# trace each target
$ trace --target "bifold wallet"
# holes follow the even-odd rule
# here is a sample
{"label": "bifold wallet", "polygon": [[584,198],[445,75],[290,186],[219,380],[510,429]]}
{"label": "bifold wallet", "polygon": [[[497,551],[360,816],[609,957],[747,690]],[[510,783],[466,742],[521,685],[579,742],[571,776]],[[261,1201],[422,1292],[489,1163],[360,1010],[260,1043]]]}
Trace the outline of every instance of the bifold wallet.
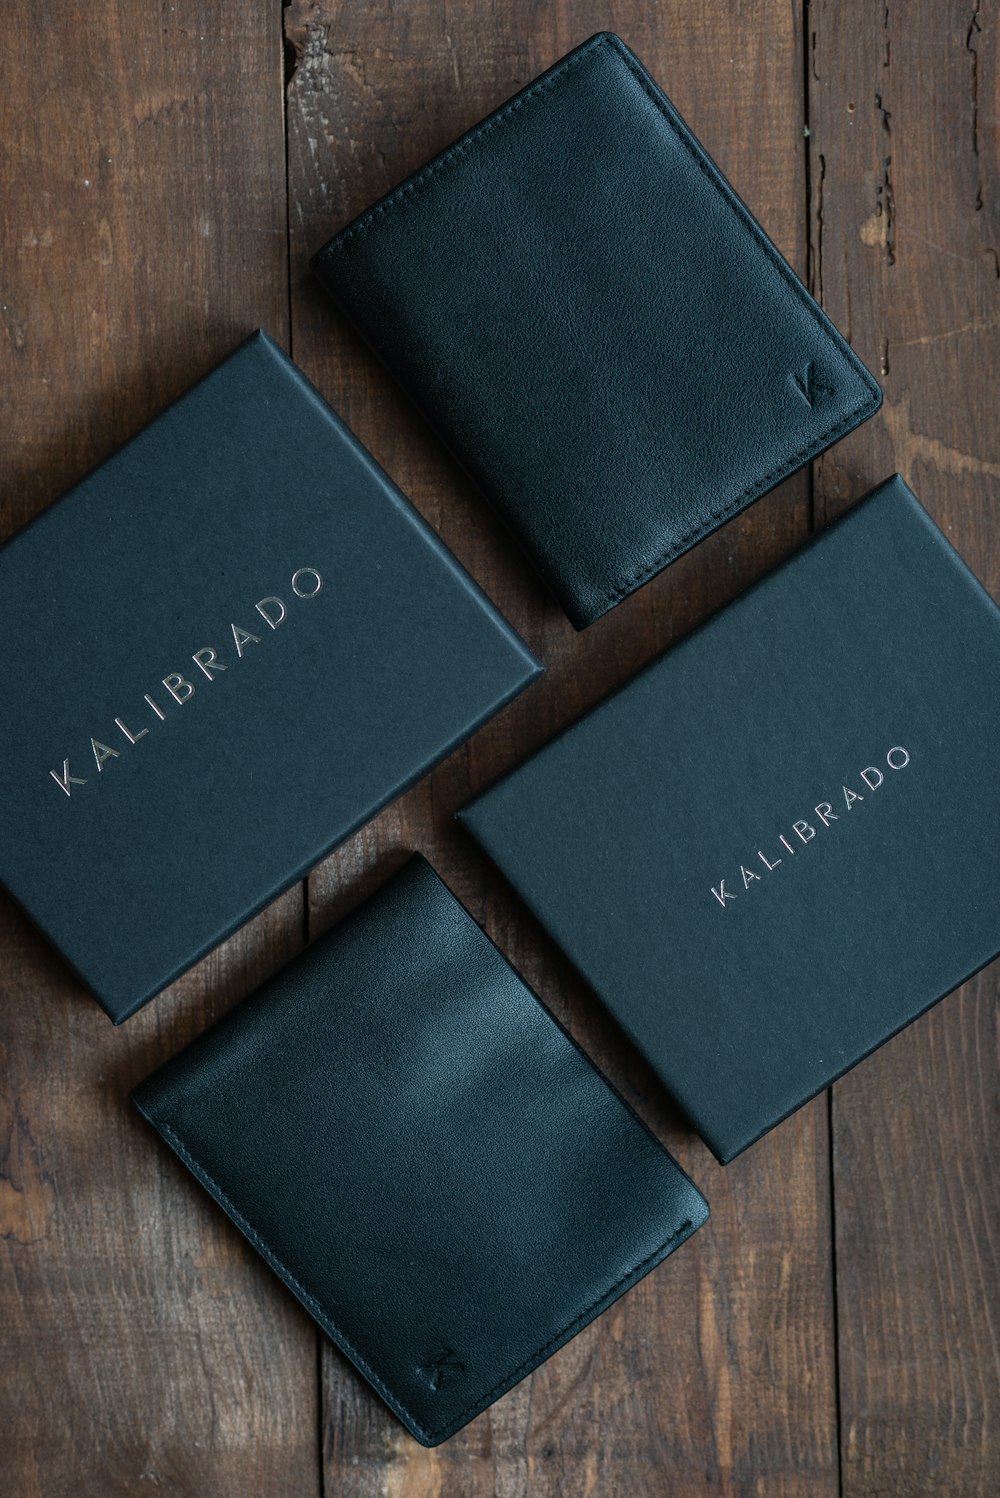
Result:
{"label": "bifold wallet", "polygon": [[615,35],[601,33],[576,49],[337,234],[313,259],[317,277],[404,386],[514,532],[578,629],[588,625],[670,562],[877,410],[881,392],[638,60]]}
{"label": "bifold wallet", "polygon": [[0,551],[6,641],[0,664],[4,749],[0,770],[0,879],[60,949],[112,1018],[120,1022],[295,880],[524,687],[542,667],[361,445],[276,345],[259,333]]}
{"label": "bifold wallet", "polygon": [[702,1196],[550,1015],[422,858],[415,857],[364,905],[134,1092],[138,1107],[299,1300],[422,1444],[437,1445],[525,1377],[683,1242],[708,1216]]}
{"label": "bifold wallet", "polygon": [[898,475],[459,814],[647,1057],[719,1159],[728,1160],[994,957],[1000,949],[1000,776],[1000,612]]}

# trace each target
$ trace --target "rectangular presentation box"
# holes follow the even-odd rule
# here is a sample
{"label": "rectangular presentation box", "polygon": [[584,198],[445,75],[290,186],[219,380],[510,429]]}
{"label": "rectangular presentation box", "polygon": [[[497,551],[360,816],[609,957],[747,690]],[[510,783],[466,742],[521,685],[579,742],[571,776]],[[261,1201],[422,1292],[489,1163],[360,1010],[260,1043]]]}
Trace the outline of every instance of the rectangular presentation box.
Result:
{"label": "rectangular presentation box", "polygon": [[0,880],[54,942],[113,1019],[119,1023],[249,918],[499,709],[542,670],[529,651],[391,481],[278,347],[260,332],[103,465],[10,541],[0,554],[6,641],[0,664],[4,749],[0,771]]}
{"label": "rectangular presentation box", "polygon": [[423,859],[416,857],[357,910],[140,1086],[132,1096],[141,1111],[325,1331],[423,1445],[438,1445],[529,1374],[690,1237],[708,1216],[707,1205],[692,1183],[560,1027]]}
{"label": "rectangular presentation box", "polygon": [[[337,234],[313,259],[318,279],[397,377],[512,530],[577,628],[586,627],[692,546],[879,409],[879,386],[813,299],[636,56],[613,34],[603,32],[575,49]],[[765,110],[753,117],[754,129],[767,129]]]}
{"label": "rectangular presentation box", "polygon": [[1000,775],[1000,612],[898,475],[459,814],[645,1055],[719,1159],[726,1162],[994,957],[1000,949]]}

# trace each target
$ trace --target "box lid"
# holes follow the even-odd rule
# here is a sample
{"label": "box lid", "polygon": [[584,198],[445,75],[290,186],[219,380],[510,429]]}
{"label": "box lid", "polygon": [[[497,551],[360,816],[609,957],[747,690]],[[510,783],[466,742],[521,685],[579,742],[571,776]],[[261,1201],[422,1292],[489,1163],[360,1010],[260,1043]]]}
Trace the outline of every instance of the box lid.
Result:
{"label": "box lid", "polygon": [[1000,612],[898,476],[459,814],[648,1058],[717,1156],[727,1161],[1000,951],[1000,782],[995,771],[1000,681]]}
{"label": "box lid", "polygon": [[523,688],[541,669],[529,651],[380,468],[273,342],[261,332],[0,551],[7,643],[0,665],[5,747],[0,773],[0,879],[60,949],[115,1021],[121,1021],[268,902]]}

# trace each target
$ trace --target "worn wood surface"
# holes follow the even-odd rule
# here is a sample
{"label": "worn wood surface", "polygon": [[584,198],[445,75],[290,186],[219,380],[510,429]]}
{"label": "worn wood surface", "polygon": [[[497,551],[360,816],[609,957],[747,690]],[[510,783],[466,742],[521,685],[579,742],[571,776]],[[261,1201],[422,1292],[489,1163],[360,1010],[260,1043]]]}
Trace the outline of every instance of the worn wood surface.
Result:
{"label": "worn wood surface", "polygon": [[[815,276],[829,311],[885,385],[884,414],[821,460],[815,479],[817,519],[826,521],[852,498],[854,474],[900,470],[994,596],[1000,596],[1000,441],[996,390],[1000,348],[1000,180],[997,155],[997,5],[941,0],[918,26],[912,6],[885,5],[878,24],[848,32],[836,0],[811,4],[812,237]],[[997,1070],[997,971],[996,964],[833,1088],[832,1115],[843,1498],[877,1494],[939,1498],[1000,1493],[1000,1142]]]}
{"label": "worn wood surface", "polygon": [[[681,1124],[651,1076],[510,893],[450,822],[454,808],[898,466],[993,592],[1000,592],[996,383],[1000,373],[995,70],[997,3],[720,0],[708,13],[671,1],[511,0],[494,6],[242,0],[96,0],[86,8],[59,1],[0,15],[3,179],[0,362],[3,534],[29,518],[259,323],[284,343],[550,666],[545,680],[291,892],[121,1030],[114,1030],[17,912],[1,902],[0,1283],[0,1495],[391,1498],[760,1495],[968,1498],[1000,1491],[998,1348],[996,971],[989,970],[724,1171]],[[548,601],[502,531],[389,380],[309,281],[307,257],[337,226],[580,39],[610,25],[643,57],[783,250],[886,386],[886,413],[699,547],[580,637]],[[415,1445],[128,1109],[126,1089],[371,890],[414,847],[422,850],[693,1175],[713,1204],[709,1228],[467,1431],[432,1453]]]}
{"label": "worn wood surface", "polygon": [[[315,1329],[202,1193],[190,1192],[126,1101],[127,1090],[293,953],[303,940],[303,893],[295,889],[121,1030],[115,1030],[18,912],[1,902],[0,1141],[0,1490],[8,1498],[130,1498],[140,1494],[318,1496]],[[287,334],[287,268],[281,49],[275,27],[263,24],[257,6],[52,1],[37,12],[0,9],[0,147],[3,151],[0,377],[3,531],[9,533],[112,450],[262,320],[280,336]]]}

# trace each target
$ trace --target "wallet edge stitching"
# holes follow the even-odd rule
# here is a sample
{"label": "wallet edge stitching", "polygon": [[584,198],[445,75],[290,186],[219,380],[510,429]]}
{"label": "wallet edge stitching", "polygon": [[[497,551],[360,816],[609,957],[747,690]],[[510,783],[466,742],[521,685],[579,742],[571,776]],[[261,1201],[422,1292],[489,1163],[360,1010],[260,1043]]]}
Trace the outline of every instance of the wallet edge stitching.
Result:
{"label": "wallet edge stitching", "polygon": [[472,128],[463,136],[389,192],[378,202],[333,237],[318,253],[316,260],[331,258],[353,237],[363,232],[374,220],[395,207],[407,195],[415,191],[452,160],[507,119],[537,94],[551,87],[594,50],[611,40],[610,34],[604,32],[567,57]]}
{"label": "wallet edge stitching", "polygon": [[641,1272],[676,1241],[695,1226],[693,1219],[688,1218],[653,1250],[604,1290],[568,1323],[525,1359],[441,1427],[428,1430],[389,1388],[333,1320],[322,1304],[281,1261],[226,1192],[192,1153],[178,1133],[167,1122],[151,1120],[172,1147],[279,1277],[316,1318],[321,1326],[348,1355],[394,1412],[423,1437],[432,1442],[445,1437],[460,1427],[467,1417],[483,1409],[542,1359],[548,1350],[586,1324],[595,1308],[610,1297],[633,1276],[641,1276]]}
{"label": "wallet edge stitching", "polygon": [[708,515],[692,529],[670,543],[667,549],[638,571],[600,595],[602,601],[612,605],[623,600],[670,562],[711,534],[727,520],[775,487],[784,477],[789,477],[813,457],[818,455],[840,436],[859,424],[870,405],[873,416],[881,403],[880,397],[870,396],[861,404],[851,408],[837,423],[811,440],[806,446],[783,458],[777,466],[758,478],[722,507]]}
{"label": "wallet edge stitching", "polygon": [[603,1291],[568,1323],[506,1375],[438,1430],[430,1433],[433,1436],[441,1436],[458,1427],[464,1420],[499,1397],[542,1361],[551,1349],[555,1351],[593,1319],[593,1314],[603,1301],[610,1304],[616,1292],[630,1280],[637,1281],[646,1269],[655,1267],[655,1263],[667,1255],[663,1252],[685,1234],[695,1229],[694,1219],[688,1217],[652,1251]]}
{"label": "wallet edge stitching", "polygon": [[620,601],[680,553],[690,542],[707,536],[712,528],[764,493],[853,426],[869,407],[873,415],[882,403],[882,391],[864,363],[830,321],[720,171],[653,80],[614,34],[607,34],[607,40],[720,197],[732,211],[819,328],[822,337],[867,389],[864,398],[853,405],[832,425],[745,488],[735,497],[671,544],[648,564],[603,595],[610,603]]}

